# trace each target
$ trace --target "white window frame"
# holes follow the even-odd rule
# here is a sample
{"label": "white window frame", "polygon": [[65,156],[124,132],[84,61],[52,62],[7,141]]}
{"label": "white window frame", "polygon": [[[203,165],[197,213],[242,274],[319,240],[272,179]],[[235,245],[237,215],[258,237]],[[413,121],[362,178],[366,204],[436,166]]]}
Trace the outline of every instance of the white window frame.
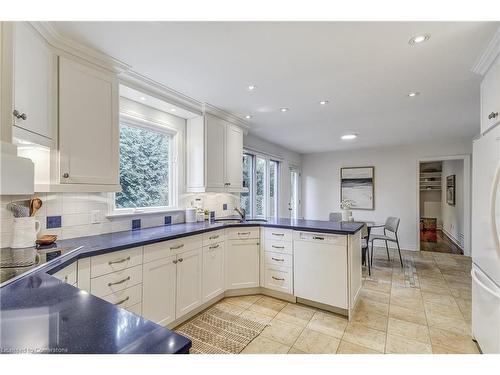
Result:
{"label": "white window frame", "polygon": [[165,134],[171,136],[169,164],[170,164],[170,198],[169,200],[171,204],[168,206],[144,207],[130,208],[116,208],[116,193],[110,193],[108,216],[121,216],[165,212],[174,211],[178,211],[178,181],[179,175],[178,164],[179,140],[178,131],[170,127],[166,123],[149,119],[145,119],[127,114],[120,113],[119,124],[124,124],[136,127],[140,127]]}
{"label": "white window frame", "polygon": [[[253,173],[251,195],[251,206],[253,217],[260,218],[268,217],[270,212],[271,199],[270,198],[270,161],[274,161],[278,163],[276,180],[277,178],[277,189],[276,193],[277,199],[277,204],[275,217],[279,218],[280,216],[281,182],[281,172],[283,161],[281,158],[271,155],[249,149],[244,149],[242,153],[248,154],[253,156]],[[265,159],[266,163],[265,174],[265,184],[264,189],[265,193],[264,200],[264,208],[265,212],[264,215],[256,215],[256,193],[257,189],[256,166],[256,162],[257,158]]]}

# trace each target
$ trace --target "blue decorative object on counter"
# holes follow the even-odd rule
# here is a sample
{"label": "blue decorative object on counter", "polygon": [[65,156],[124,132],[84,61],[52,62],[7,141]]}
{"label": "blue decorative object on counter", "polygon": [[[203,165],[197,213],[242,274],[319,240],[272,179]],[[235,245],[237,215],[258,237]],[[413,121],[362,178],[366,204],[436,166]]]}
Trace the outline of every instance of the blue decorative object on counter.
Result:
{"label": "blue decorative object on counter", "polygon": [[223,210],[227,210],[228,208],[228,206],[225,202],[223,205]]}
{"label": "blue decorative object on counter", "polygon": [[46,228],[49,229],[57,228],[61,228],[61,216],[47,216],[46,219]]}
{"label": "blue decorative object on counter", "polygon": [[142,229],[141,228],[141,219],[133,219],[132,222],[132,230]]}
{"label": "blue decorative object on counter", "polygon": [[170,216],[165,216],[164,219],[164,225],[171,225],[172,223],[172,217]]}

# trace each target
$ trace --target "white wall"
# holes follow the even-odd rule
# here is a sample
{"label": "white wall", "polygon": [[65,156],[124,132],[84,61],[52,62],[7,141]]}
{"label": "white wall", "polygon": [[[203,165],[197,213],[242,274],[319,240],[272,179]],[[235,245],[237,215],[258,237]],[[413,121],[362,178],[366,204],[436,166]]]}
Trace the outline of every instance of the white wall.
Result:
{"label": "white wall", "polygon": [[340,168],[352,166],[375,166],[375,209],[371,211],[353,211],[354,219],[364,219],[382,222],[389,216],[396,216],[401,218],[399,233],[402,248],[410,250],[417,249],[418,188],[418,158],[468,154],[472,153],[472,140],[463,140],[448,141],[389,147],[384,147],[302,155],[303,214],[306,219],[328,220],[328,213],[334,211],[339,211],[340,197]]}
{"label": "white wall", "polygon": [[[277,145],[273,143],[250,134],[249,134],[244,137],[244,147],[249,150],[256,151],[277,157],[281,162],[281,171],[279,199],[279,203],[280,207],[279,212],[279,217],[289,217],[289,212],[288,207],[290,192],[290,166],[301,167],[302,163],[302,158],[300,154]],[[301,211],[297,215],[302,216]]]}
{"label": "white wall", "polygon": [[[446,234],[449,237],[463,248],[464,224],[464,200],[463,187],[464,165],[463,160],[448,160],[443,161],[442,184],[442,206],[443,230]],[[446,201],[446,176],[455,175],[455,206],[449,205]]]}

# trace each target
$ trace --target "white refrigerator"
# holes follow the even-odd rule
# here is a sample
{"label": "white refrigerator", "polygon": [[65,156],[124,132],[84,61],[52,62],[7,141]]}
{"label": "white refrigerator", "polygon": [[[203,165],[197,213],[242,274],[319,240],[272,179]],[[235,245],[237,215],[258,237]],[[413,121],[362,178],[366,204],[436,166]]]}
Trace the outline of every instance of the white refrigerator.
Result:
{"label": "white refrigerator", "polygon": [[499,185],[500,175],[500,124],[481,135],[483,137],[473,142],[472,235],[472,332],[483,353],[500,353],[500,189]]}

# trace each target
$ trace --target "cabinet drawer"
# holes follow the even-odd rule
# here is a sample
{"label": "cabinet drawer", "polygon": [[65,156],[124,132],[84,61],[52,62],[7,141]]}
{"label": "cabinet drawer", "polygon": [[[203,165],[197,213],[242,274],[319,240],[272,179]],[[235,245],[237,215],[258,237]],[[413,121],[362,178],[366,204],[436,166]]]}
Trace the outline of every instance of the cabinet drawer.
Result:
{"label": "cabinet drawer", "polygon": [[291,242],[280,241],[266,240],[265,243],[265,251],[268,252],[273,252],[289,254],[293,254],[293,243]]}
{"label": "cabinet drawer", "polygon": [[100,297],[106,296],[115,292],[129,288],[142,282],[142,266],[140,265],[134,267],[112,273],[91,279],[91,294]]}
{"label": "cabinet drawer", "polygon": [[293,294],[293,281],[292,283],[293,274],[292,269],[285,267],[277,267],[266,265],[265,272],[265,287],[271,289],[279,291],[290,294]]}
{"label": "cabinet drawer", "polygon": [[281,267],[293,267],[292,255],[288,254],[281,253],[269,252],[265,251],[265,261],[267,265],[269,265]]}
{"label": "cabinet drawer", "polygon": [[142,315],[142,303],[139,303],[132,306],[125,308],[127,310],[132,313],[137,315],[140,316]]}
{"label": "cabinet drawer", "polygon": [[330,234],[310,232],[294,231],[294,241],[305,241],[315,243],[324,243],[338,245],[343,246],[347,246],[347,235],[342,235]]}
{"label": "cabinet drawer", "polygon": [[138,304],[142,301],[142,283],[123,290],[117,291],[109,295],[103,297],[101,298],[105,300],[120,307],[125,308]]}
{"label": "cabinet drawer", "polygon": [[203,235],[203,246],[205,246],[224,241],[225,239],[225,235],[224,230],[218,230],[220,231],[216,231],[205,233]]}
{"label": "cabinet drawer", "polygon": [[187,251],[203,247],[202,246],[202,235],[197,235],[193,236],[183,237],[178,239],[166,241],[144,246],[144,263],[146,263],[167,257],[177,254],[181,252]]}
{"label": "cabinet drawer", "polygon": [[142,247],[136,247],[138,248],[129,249],[91,257],[91,278],[93,278],[132,267],[142,264]]}
{"label": "cabinet drawer", "polygon": [[60,270],[52,275],[53,276],[71,285],[75,285],[77,282],[77,262],[75,262],[70,265]]}
{"label": "cabinet drawer", "polygon": [[259,238],[260,234],[260,232],[259,227],[241,227],[237,228],[233,228],[227,229],[226,235],[228,239],[254,239]]}
{"label": "cabinet drawer", "polygon": [[271,240],[273,240],[292,241],[293,237],[293,231],[288,229],[272,228],[265,228],[265,238]]}

